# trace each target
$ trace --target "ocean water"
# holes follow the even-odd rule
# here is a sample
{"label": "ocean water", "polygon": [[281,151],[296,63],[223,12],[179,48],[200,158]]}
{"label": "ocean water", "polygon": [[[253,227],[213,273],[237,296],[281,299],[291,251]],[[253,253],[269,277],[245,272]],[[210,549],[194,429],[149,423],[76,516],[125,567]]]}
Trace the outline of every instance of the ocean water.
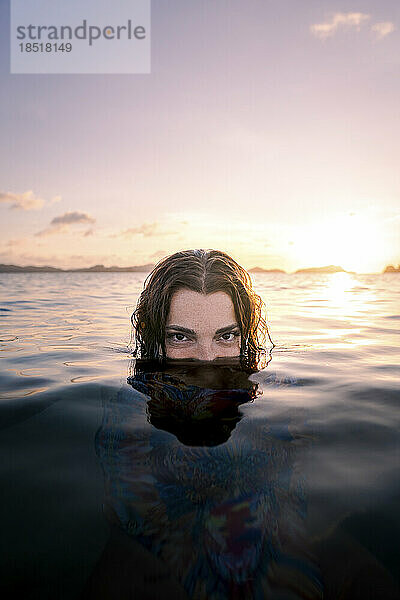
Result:
{"label": "ocean water", "polygon": [[218,383],[212,377],[202,386],[198,375],[140,377],[126,382],[133,366],[129,350],[131,313],[143,284],[144,274],[116,273],[58,273],[50,274],[0,274],[0,308],[1,392],[0,396],[1,506],[2,515],[0,588],[10,597],[38,598],[274,598],[398,598],[398,541],[400,537],[399,488],[400,276],[396,275],[321,275],[254,274],[254,286],[267,303],[270,332],[275,344],[267,369],[245,378],[228,370]]}

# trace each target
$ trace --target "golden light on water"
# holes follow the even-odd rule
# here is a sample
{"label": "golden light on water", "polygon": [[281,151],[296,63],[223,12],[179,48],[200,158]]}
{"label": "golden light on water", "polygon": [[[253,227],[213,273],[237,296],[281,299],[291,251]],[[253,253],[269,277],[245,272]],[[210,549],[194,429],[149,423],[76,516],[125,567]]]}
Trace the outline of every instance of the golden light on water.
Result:
{"label": "golden light on water", "polygon": [[375,343],[373,339],[365,335],[364,329],[369,327],[373,320],[370,313],[370,307],[376,299],[376,294],[352,274],[342,272],[329,275],[322,291],[326,299],[320,317],[329,319],[330,327],[322,328],[321,332],[326,339],[335,339],[343,348],[349,345],[356,346],[365,346]]}
{"label": "golden light on water", "polygon": [[327,282],[325,290],[328,303],[332,306],[336,306],[340,309],[344,309],[354,302],[354,295],[352,292],[357,283],[356,279],[349,273],[340,272],[330,275]]}
{"label": "golden light on water", "polygon": [[[376,341],[370,332],[378,311],[370,311],[377,300],[376,286],[369,286],[367,277],[341,272],[339,273],[297,277],[286,283],[291,290],[290,302],[272,303],[272,309],[269,314],[272,336],[282,346],[306,350],[311,347],[315,349],[346,351],[351,348],[375,345]],[[269,289],[260,289],[267,304],[271,302]]]}

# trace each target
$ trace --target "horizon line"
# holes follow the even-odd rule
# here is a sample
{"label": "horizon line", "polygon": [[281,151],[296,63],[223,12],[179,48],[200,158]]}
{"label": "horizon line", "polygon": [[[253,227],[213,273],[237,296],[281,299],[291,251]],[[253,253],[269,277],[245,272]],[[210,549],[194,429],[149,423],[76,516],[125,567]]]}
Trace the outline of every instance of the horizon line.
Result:
{"label": "horizon line", "polygon": [[[148,272],[154,268],[154,263],[146,263],[142,265],[135,265],[124,267],[114,265],[107,267],[102,264],[96,264],[89,267],[65,268],[48,265],[21,265],[0,263],[0,273],[25,272],[57,272],[61,273],[72,272]],[[291,272],[286,271],[280,268],[267,268],[255,266],[245,270],[251,273],[259,273],[308,274],[316,273],[325,274],[332,274],[342,272],[352,274],[380,274],[394,272],[400,272],[400,264],[397,268],[391,265],[387,265],[383,271],[366,273],[346,270],[339,266],[331,265],[301,268]]]}

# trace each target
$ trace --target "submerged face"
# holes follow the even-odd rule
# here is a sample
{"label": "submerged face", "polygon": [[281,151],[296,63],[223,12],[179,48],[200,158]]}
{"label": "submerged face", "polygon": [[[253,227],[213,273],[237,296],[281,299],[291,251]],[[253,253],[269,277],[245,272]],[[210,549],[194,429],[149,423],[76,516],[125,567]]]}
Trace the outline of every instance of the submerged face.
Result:
{"label": "submerged face", "polygon": [[169,314],[166,325],[166,344],[167,358],[178,359],[192,358],[207,361],[227,357],[239,357],[240,353],[241,340],[239,324],[237,321],[232,301],[229,295],[224,292],[217,292],[209,294],[204,294],[182,288],[172,296]]}

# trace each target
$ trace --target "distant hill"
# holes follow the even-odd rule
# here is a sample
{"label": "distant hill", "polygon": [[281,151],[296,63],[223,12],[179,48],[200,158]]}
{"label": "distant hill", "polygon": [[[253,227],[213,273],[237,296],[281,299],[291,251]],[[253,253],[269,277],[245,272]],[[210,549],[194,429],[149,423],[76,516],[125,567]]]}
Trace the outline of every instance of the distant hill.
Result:
{"label": "distant hill", "polygon": [[[40,272],[44,273],[57,272],[61,273],[78,272],[90,273],[91,272],[99,273],[104,272],[147,272],[151,271],[154,265],[152,264],[124,267],[115,266],[107,267],[101,264],[90,267],[71,269],[63,269],[50,266],[35,266],[31,265],[25,266],[21,266],[9,264],[0,264],[0,272],[5,273],[31,273]],[[330,265],[322,267],[315,267],[297,270],[294,274],[307,273],[327,273],[346,272],[343,268],[339,266]],[[286,273],[283,269],[266,269],[257,266],[249,269],[249,273]],[[400,265],[397,269],[392,266],[387,266],[384,272],[400,272]]]}
{"label": "distant hill", "polygon": [[330,265],[328,266],[320,267],[316,267],[301,269],[295,271],[295,274],[299,274],[304,273],[302,274],[311,273],[329,273],[346,272],[343,268],[339,266]]}
{"label": "distant hill", "polygon": [[120,267],[116,266],[106,267],[103,265],[95,265],[91,267],[75,269],[62,269],[49,266],[23,266],[0,264],[0,272],[12,273],[29,272],[27,273],[38,272],[58,272],[62,273],[71,272],[142,272],[148,272],[153,268],[153,264],[138,265],[140,266]]}
{"label": "distant hill", "polygon": [[283,270],[279,269],[266,269],[259,267],[256,266],[248,270],[248,272],[253,273],[287,273]]}
{"label": "distant hill", "polygon": [[391,265],[388,265],[383,272],[384,273],[400,273],[400,266],[399,264],[397,268]]}

